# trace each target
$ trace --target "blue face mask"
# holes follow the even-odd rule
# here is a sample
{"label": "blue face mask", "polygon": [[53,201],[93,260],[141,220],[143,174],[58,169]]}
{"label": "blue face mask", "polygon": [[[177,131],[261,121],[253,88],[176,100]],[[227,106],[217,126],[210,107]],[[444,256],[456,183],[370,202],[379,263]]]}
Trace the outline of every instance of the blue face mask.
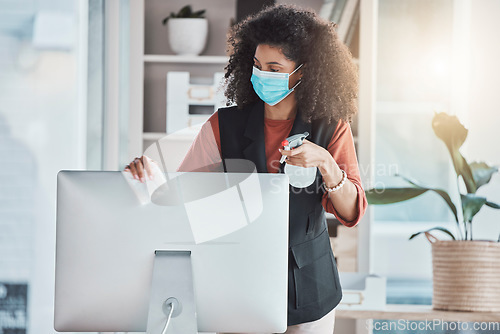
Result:
{"label": "blue face mask", "polygon": [[296,87],[300,84],[300,80],[293,88],[289,89],[289,77],[304,65],[302,64],[291,73],[283,73],[266,71],[262,71],[253,66],[253,72],[251,78],[252,85],[257,95],[266,103],[273,106],[280,102],[293,92]]}

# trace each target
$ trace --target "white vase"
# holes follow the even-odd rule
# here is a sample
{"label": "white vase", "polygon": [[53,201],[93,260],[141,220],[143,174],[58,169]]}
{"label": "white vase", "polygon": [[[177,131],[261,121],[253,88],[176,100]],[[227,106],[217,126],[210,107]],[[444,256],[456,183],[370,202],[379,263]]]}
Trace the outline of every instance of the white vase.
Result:
{"label": "white vase", "polygon": [[170,18],[168,21],[169,39],[169,43],[172,50],[179,55],[199,55],[205,47],[208,33],[208,21],[204,18]]}

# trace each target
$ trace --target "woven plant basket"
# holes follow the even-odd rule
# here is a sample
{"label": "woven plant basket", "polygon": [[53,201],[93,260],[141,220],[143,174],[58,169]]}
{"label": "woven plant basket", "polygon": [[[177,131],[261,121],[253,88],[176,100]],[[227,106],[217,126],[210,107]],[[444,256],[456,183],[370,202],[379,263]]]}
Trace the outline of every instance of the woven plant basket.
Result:
{"label": "woven plant basket", "polygon": [[439,240],[426,231],[426,236],[432,245],[433,277],[433,309],[439,310],[489,312],[500,312],[500,243],[492,241],[467,241]]}

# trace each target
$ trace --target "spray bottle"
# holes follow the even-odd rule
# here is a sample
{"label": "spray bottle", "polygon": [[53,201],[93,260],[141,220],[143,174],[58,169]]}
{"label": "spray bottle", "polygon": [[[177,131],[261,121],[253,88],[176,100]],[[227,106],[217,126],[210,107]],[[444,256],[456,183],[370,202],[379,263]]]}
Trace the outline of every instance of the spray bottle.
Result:
{"label": "spray bottle", "polygon": [[[308,168],[291,165],[285,163],[284,171],[288,176],[290,185],[297,188],[304,188],[310,186],[314,182],[317,172],[317,167],[308,167]],[[284,150],[290,150],[297,147],[301,146],[303,144],[303,140],[310,134],[307,132],[302,133],[304,134],[299,134],[291,136],[284,140],[282,143]],[[279,162],[282,163],[285,161],[286,157],[284,154]]]}

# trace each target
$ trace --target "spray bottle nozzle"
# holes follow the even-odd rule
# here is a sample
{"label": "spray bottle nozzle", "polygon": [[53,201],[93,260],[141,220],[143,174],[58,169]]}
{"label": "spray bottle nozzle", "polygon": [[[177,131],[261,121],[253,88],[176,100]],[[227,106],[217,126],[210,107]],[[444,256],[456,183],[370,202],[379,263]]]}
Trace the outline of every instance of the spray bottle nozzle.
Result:
{"label": "spray bottle nozzle", "polygon": [[[290,185],[297,188],[305,188],[309,186],[313,183],[317,176],[317,167],[302,167],[287,163],[284,167],[284,173],[288,175]],[[302,134],[297,134],[287,138],[286,141],[290,144],[283,149],[288,150],[298,147],[302,145],[305,138],[309,136],[309,132],[305,132]],[[286,155],[283,155],[280,161],[282,163],[286,157]]]}
{"label": "spray bottle nozzle", "polygon": [[302,133],[304,134],[297,134],[289,137],[282,143],[288,142],[288,145],[282,145],[285,146],[289,146],[290,148],[294,148],[298,147],[302,145],[304,139],[309,136],[309,133],[307,132]]}

